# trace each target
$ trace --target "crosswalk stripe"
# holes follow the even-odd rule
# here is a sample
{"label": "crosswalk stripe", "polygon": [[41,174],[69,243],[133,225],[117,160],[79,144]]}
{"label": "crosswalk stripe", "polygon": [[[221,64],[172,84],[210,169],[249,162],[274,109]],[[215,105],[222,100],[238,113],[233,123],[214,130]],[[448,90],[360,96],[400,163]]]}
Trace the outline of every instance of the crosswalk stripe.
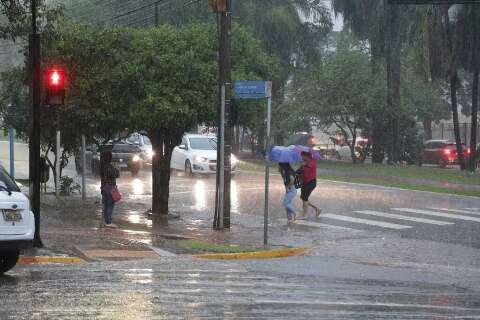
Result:
{"label": "crosswalk stripe", "polygon": [[[356,229],[327,224],[325,223],[320,223],[312,221],[306,220],[295,220],[294,223],[298,225],[300,225],[318,228],[327,228],[341,230],[356,230]],[[286,223],[287,221],[287,219],[280,219],[279,221],[282,223]]]}
{"label": "crosswalk stripe", "polygon": [[459,213],[469,214],[476,215],[480,215],[480,212],[477,212],[469,210],[453,209],[444,208],[434,207],[427,207],[427,209],[437,210],[450,212]]}
{"label": "crosswalk stripe", "polygon": [[319,227],[317,228],[324,227],[341,230],[355,230],[351,228],[338,226],[315,222],[311,221],[303,220],[296,220],[295,223],[299,225],[309,226],[314,227]]}
{"label": "crosswalk stripe", "polygon": [[440,217],[452,219],[455,219],[469,221],[480,222],[480,218],[472,217],[449,213],[445,213],[434,211],[417,209],[407,208],[392,208],[392,210],[397,211],[405,212],[422,214]]}
{"label": "crosswalk stripe", "polygon": [[455,224],[451,222],[440,221],[428,219],[412,217],[395,214],[369,210],[365,210],[361,211],[354,211],[356,212],[364,214],[369,215],[388,218],[395,219],[403,220],[436,225],[440,225],[442,226],[447,225],[451,225]]}
{"label": "crosswalk stripe", "polygon": [[356,218],[352,217],[334,214],[326,213],[328,214],[321,214],[321,217],[344,221],[375,226],[392,229],[398,230],[412,228],[411,226],[407,226],[403,225],[384,222],[372,220]]}

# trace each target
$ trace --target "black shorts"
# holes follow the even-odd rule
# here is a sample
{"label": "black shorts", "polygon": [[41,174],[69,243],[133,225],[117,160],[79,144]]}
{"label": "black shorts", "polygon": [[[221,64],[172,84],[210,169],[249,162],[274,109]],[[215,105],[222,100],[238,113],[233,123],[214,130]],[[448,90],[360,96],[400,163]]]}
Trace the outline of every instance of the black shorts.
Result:
{"label": "black shorts", "polygon": [[316,179],[314,179],[309,182],[301,187],[301,194],[300,198],[304,201],[308,201],[309,198],[311,194],[316,187]]}

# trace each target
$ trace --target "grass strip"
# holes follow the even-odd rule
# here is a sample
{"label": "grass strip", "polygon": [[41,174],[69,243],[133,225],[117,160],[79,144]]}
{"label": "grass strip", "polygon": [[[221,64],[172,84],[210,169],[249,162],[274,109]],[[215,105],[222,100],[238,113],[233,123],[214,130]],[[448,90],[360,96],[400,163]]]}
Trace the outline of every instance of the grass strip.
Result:
{"label": "grass strip", "polygon": [[446,194],[451,194],[465,196],[469,196],[480,197],[480,192],[476,191],[456,189],[452,188],[443,188],[434,186],[418,184],[412,184],[404,182],[384,180],[377,178],[370,178],[356,177],[342,176],[331,174],[322,174],[319,178],[321,179],[341,182],[345,182],[366,184],[398,188],[417,191],[423,191],[439,193]]}
{"label": "grass strip", "polygon": [[186,250],[192,253],[240,253],[261,251],[265,251],[266,249],[262,247],[245,246],[241,245],[225,244],[212,243],[195,240],[178,240],[176,244],[179,248]]}
{"label": "grass strip", "polygon": [[[480,197],[480,191],[472,190],[465,190],[458,188],[452,188],[428,185],[428,181],[435,182],[450,183],[468,185],[480,185],[480,175],[477,173],[474,174],[457,170],[453,170],[430,167],[406,166],[399,166],[380,164],[357,164],[340,162],[322,161],[318,166],[320,170],[324,169],[319,175],[320,179],[330,180],[344,182],[358,183],[400,188],[404,189],[449,194]],[[264,172],[264,167],[261,161],[241,161],[239,170],[255,172]],[[391,180],[391,177],[403,178],[412,180],[412,182]],[[332,172],[323,172],[327,169]],[[354,176],[355,174],[363,176]]]}

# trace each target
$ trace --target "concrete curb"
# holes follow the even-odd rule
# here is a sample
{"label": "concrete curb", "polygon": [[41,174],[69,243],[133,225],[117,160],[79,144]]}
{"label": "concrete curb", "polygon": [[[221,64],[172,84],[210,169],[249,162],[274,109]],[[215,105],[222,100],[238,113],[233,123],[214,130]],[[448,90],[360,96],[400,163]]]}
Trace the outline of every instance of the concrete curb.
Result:
{"label": "concrete curb", "polygon": [[76,257],[70,257],[50,256],[20,256],[18,263],[19,265],[40,264],[75,264],[86,263],[86,261],[80,258]]}
{"label": "concrete curb", "polygon": [[230,253],[208,254],[201,254],[193,255],[193,257],[202,259],[223,260],[235,260],[258,259],[268,259],[283,258],[298,255],[305,253],[311,249],[306,247],[302,247],[300,248],[291,248],[274,250],[258,251],[254,252],[236,253]]}

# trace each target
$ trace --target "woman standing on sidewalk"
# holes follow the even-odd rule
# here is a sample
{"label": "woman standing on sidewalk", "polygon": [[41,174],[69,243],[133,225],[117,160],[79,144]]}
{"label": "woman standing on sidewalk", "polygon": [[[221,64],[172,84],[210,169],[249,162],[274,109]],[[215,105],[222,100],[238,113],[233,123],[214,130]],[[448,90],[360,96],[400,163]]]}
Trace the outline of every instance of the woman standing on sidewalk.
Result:
{"label": "woman standing on sidewalk", "polygon": [[287,215],[287,220],[290,222],[295,220],[296,214],[294,207],[292,202],[296,195],[296,189],[294,183],[295,176],[295,172],[289,163],[279,163],[279,171],[283,179],[285,187],[285,195],[283,201],[283,206],[285,207]]}
{"label": "woman standing on sidewalk", "polygon": [[112,153],[109,151],[101,153],[101,158],[100,172],[101,178],[101,190],[103,209],[103,222],[107,228],[108,227],[116,228],[117,226],[112,223],[112,218],[114,206],[115,204],[112,195],[112,191],[116,186],[116,180],[119,176],[119,170],[111,164],[112,158]]}
{"label": "woman standing on sidewalk", "polygon": [[301,192],[301,197],[303,204],[303,214],[301,218],[306,218],[308,211],[309,206],[314,209],[317,217],[321,214],[321,209],[309,202],[309,198],[311,194],[316,187],[317,183],[316,181],[317,171],[317,166],[316,161],[312,158],[312,154],[305,151],[301,153],[302,159],[304,163],[297,172],[301,174],[302,183]]}

